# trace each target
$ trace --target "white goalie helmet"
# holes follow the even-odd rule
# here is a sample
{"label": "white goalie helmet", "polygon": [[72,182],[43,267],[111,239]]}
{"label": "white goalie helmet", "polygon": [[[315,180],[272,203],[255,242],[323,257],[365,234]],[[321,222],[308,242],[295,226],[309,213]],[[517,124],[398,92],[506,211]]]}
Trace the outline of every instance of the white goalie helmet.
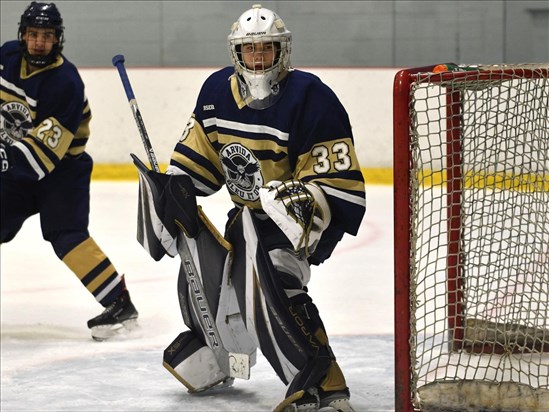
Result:
{"label": "white goalie helmet", "polygon": [[[250,9],[244,12],[232,26],[228,39],[228,45],[232,62],[238,75],[242,97],[246,100],[263,101],[263,105],[256,101],[256,108],[268,107],[272,102],[272,98],[280,92],[279,83],[286,75],[290,69],[291,34],[280,17],[272,11],[257,4]],[[269,47],[274,49],[274,59],[266,64],[263,60],[258,64],[250,66],[245,63],[243,53],[244,45],[254,53],[256,59],[263,55],[263,47]],[[257,49],[261,44],[262,50]],[[248,105],[254,107],[253,103]]]}

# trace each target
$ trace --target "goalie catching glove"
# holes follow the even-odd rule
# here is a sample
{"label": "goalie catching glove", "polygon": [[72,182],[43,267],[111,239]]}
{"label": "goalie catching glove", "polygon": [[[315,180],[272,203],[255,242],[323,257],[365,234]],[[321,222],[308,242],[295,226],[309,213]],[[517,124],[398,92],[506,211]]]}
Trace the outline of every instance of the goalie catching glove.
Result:
{"label": "goalie catching glove", "polygon": [[331,222],[331,212],[324,193],[320,187],[312,183],[305,183],[299,180],[289,180],[284,182],[272,181],[259,190],[262,208],[284,233],[292,244],[296,255],[304,258],[308,257],[314,252],[323,232]]}

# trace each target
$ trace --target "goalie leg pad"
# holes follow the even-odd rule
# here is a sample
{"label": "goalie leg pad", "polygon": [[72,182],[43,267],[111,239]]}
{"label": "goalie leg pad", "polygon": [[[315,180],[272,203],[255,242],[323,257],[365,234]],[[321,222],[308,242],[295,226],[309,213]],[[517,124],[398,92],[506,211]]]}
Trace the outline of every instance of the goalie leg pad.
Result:
{"label": "goalie leg pad", "polygon": [[[263,240],[269,236],[257,232],[256,216],[245,207],[228,228],[228,235],[234,247],[234,255],[232,277],[241,310],[248,332],[254,336],[263,353],[282,381],[289,385],[287,397],[320,385],[327,375],[334,357],[327,343],[326,335],[316,307],[308,295],[302,289],[289,299],[287,291],[288,286],[294,293],[298,288],[293,281],[288,281],[291,274],[285,273],[288,268],[300,268],[299,264],[283,264],[275,266],[268,253],[269,246],[263,244]],[[288,259],[299,259],[292,253],[287,253]],[[306,275],[292,280],[307,281]]]}
{"label": "goalie leg pad", "polygon": [[165,349],[163,357],[163,366],[192,393],[204,391],[218,385],[228,386],[235,380],[224,373],[223,373],[218,363],[213,350],[204,344],[196,337],[192,331],[187,331],[182,333]]}
{"label": "goalie leg pad", "polygon": [[178,236],[178,249],[182,263],[178,283],[178,292],[181,311],[185,323],[202,342],[212,349],[222,371],[232,377],[249,379],[251,366],[255,364],[257,347],[246,331],[236,300],[234,288],[229,279],[229,272],[232,255],[232,247],[219,233],[215,227],[207,218],[200,207],[198,208],[199,228],[194,238],[181,231]]}

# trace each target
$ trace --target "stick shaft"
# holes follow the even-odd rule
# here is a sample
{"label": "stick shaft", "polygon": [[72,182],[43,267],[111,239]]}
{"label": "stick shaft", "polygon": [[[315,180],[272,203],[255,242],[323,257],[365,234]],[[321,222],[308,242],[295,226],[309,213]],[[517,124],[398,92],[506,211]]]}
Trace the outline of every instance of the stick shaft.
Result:
{"label": "stick shaft", "polygon": [[128,76],[124,64],[124,56],[120,55],[115,55],[112,60],[113,64],[118,70],[125,92],[137,125],[138,129],[140,135],[152,169],[157,172],[161,172],[153,149],[142,117]]}

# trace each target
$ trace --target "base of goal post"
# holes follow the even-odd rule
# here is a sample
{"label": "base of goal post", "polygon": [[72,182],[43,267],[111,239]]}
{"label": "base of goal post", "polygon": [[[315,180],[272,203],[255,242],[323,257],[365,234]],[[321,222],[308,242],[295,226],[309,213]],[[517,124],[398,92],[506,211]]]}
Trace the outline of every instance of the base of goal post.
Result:
{"label": "base of goal post", "polygon": [[482,381],[462,380],[456,382],[448,381],[433,382],[418,388],[419,402],[422,412],[519,412],[523,411],[534,412],[544,412],[549,411],[549,389],[534,389],[527,385],[510,382],[502,382],[494,383]]}
{"label": "base of goal post", "polygon": [[549,352],[549,329],[543,328],[538,328],[510,322],[495,322],[481,319],[469,318],[464,322],[464,334],[463,341],[459,342],[454,342],[456,349],[462,349],[471,353],[493,353],[497,354],[510,353],[524,353],[533,352],[538,353]]}

